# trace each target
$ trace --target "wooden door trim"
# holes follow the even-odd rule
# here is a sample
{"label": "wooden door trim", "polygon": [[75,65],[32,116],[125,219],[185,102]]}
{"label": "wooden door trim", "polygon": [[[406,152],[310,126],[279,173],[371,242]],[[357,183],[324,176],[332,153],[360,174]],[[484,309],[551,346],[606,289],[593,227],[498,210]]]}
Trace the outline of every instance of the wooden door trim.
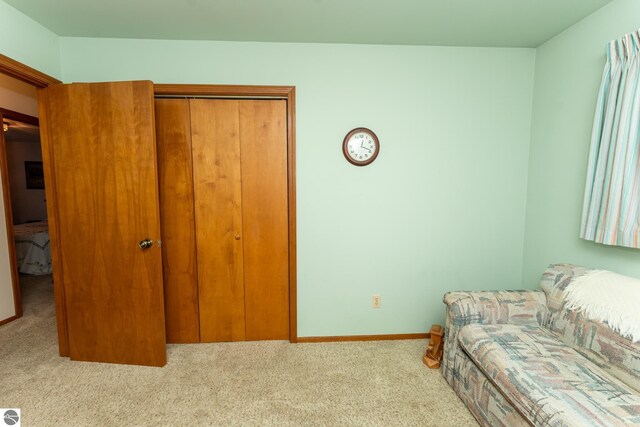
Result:
{"label": "wooden door trim", "polygon": [[[13,317],[6,319],[4,323],[20,318],[23,314],[21,298],[15,239],[14,235],[12,205],[10,191],[10,187],[8,165],[6,153],[6,142],[4,136],[4,131],[0,129],[0,172],[2,179],[2,187],[4,206],[9,259],[15,313]],[[19,113],[4,109],[0,109],[0,123],[5,118],[13,120],[19,120],[26,117],[37,120],[33,117]]]}
{"label": "wooden door trim", "polygon": [[3,108],[0,107],[0,113],[6,118],[39,127],[39,119],[36,117]]}
{"label": "wooden door trim", "polygon": [[0,72],[32,85],[38,88],[43,88],[53,84],[61,83],[62,82],[48,75],[26,65],[12,59],[4,55],[0,54]]}
{"label": "wooden door trim", "polygon": [[20,318],[22,316],[16,315],[15,315],[0,321],[0,326],[4,325],[5,324],[9,323]]}
{"label": "wooden door trim", "polygon": [[271,86],[249,85],[219,85],[197,84],[154,84],[154,91],[156,96],[197,96],[220,97],[248,97],[252,98],[261,97],[275,97],[288,99],[295,90],[295,86]]}
{"label": "wooden door trim", "polygon": [[297,267],[296,190],[295,167],[295,109],[296,91],[295,86],[263,86],[241,85],[216,85],[194,84],[154,84],[154,91],[156,96],[196,96],[219,97],[244,97],[248,98],[271,97],[285,99],[287,103],[287,146],[288,202],[289,240],[289,341],[293,343],[298,342],[297,329]]}

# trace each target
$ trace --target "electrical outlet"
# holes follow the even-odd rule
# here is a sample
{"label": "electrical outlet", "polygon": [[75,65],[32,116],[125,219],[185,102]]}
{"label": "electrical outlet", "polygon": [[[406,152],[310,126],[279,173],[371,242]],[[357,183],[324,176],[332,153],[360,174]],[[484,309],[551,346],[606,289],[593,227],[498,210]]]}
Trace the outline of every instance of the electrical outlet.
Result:
{"label": "electrical outlet", "polygon": [[380,308],[381,306],[381,296],[378,294],[373,294],[372,299],[372,308]]}

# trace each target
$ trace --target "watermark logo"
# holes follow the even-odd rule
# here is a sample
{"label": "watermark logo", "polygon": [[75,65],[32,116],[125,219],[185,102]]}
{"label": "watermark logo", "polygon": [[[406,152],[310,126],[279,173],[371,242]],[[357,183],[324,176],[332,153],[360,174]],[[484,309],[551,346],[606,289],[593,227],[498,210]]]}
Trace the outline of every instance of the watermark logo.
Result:
{"label": "watermark logo", "polygon": [[21,423],[20,422],[20,409],[14,408],[9,409],[0,409],[0,413],[2,413],[3,417],[4,425],[11,426],[20,427]]}

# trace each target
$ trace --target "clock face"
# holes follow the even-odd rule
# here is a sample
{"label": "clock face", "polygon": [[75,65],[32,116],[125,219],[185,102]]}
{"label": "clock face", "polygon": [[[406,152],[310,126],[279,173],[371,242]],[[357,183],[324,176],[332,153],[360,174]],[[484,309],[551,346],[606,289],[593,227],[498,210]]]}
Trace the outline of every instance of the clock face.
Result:
{"label": "clock face", "polygon": [[371,130],[364,128],[356,128],[347,134],[343,143],[343,152],[347,160],[351,163],[358,166],[363,166],[369,164],[374,161],[378,154],[379,150],[379,142],[377,137]]}

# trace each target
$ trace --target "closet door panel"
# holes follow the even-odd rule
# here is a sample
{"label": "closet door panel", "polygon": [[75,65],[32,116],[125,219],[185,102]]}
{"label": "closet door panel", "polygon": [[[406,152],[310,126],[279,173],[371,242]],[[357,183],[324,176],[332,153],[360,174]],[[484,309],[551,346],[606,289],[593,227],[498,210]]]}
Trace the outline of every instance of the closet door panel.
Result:
{"label": "closet door panel", "polygon": [[[55,259],[59,260],[55,267],[62,278],[67,318],[70,358],[77,360],[161,366],[166,363],[166,350],[161,252],[155,242],[160,236],[156,148],[155,138],[153,84],[147,82],[131,82],[53,85],[39,92],[43,145],[47,146],[46,176],[51,179],[47,182],[48,194],[54,195],[55,207],[48,210],[56,229],[52,243],[59,250]],[[147,249],[141,249],[138,244],[147,237],[155,243]]]}
{"label": "closet door panel", "polygon": [[258,340],[289,339],[288,207],[287,174],[287,141],[286,100],[244,100],[240,102],[240,126],[241,144],[243,233],[246,323],[246,340]]}
{"label": "closet door panel", "polygon": [[192,136],[194,187],[196,222],[198,279],[200,314],[200,336],[202,342],[231,341],[245,340],[245,299],[242,247],[242,225],[240,151],[238,101],[199,99],[190,101]]}
{"label": "closet door panel", "polygon": [[163,266],[167,343],[194,343],[200,341],[196,258],[196,246],[191,137],[190,114],[189,100],[184,99],[156,99],[155,104],[160,200],[161,225],[163,241]]}

